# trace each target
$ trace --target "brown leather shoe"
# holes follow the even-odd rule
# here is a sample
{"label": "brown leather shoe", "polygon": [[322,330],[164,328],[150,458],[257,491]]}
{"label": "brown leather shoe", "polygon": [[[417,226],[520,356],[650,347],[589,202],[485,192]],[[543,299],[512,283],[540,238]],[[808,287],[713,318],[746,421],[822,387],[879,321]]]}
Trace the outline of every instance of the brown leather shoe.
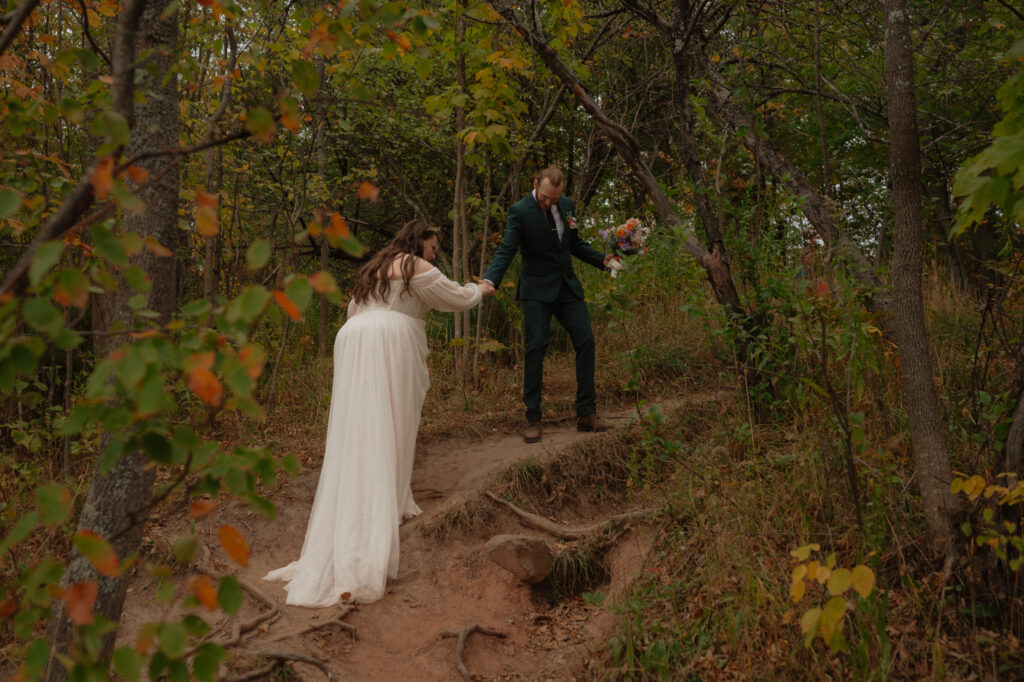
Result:
{"label": "brown leather shoe", "polygon": [[577,430],[580,432],[602,432],[610,430],[612,426],[611,424],[595,414],[589,414],[578,418],[577,423]]}
{"label": "brown leather shoe", "polygon": [[542,431],[540,421],[530,421],[523,433],[524,442],[529,443],[540,442]]}

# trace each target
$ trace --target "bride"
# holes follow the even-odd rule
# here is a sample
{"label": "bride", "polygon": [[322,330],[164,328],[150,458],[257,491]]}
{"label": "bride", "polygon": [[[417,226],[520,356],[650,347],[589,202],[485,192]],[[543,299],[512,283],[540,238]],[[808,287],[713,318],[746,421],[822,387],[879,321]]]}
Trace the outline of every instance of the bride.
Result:
{"label": "bride", "polygon": [[341,600],[376,601],[383,597],[388,576],[396,579],[399,559],[399,524],[422,512],[412,497],[411,482],[415,443],[424,399],[429,385],[424,315],[429,310],[464,311],[478,304],[482,297],[495,293],[489,283],[457,285],[431,265],[438,248],[439,230],[417,219],[404,225],[390,244],[359,269],[346,322],[337,334],[334,350],[334,374],[325,451],[319,481],[299,559],[263,577],[269,581],[286,581],[287,604],[314,607],[330,606]]}

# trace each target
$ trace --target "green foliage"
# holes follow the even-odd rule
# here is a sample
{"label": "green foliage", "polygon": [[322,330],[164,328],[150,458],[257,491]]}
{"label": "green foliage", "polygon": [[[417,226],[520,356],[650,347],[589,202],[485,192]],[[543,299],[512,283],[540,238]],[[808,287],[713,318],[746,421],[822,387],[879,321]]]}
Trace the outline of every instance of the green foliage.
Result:
{"label": "green foliage", "polygon": [[[1024,68],[1019,68],[1001,88],[998,95],[999,104],[1004,114],[1002,120],[993,127],[991,143],[961,168],[957,174],[953,189],[955,195],[963,198],[957,216],[956,232],[962,232],[975,224],[983,222],[993,205],[1005,219],[1020,224],[1024,223],[1024,133]],[[1000,59],[1005,66],[1019,64],[1024,57],[1024,38],[1018,40]]]}

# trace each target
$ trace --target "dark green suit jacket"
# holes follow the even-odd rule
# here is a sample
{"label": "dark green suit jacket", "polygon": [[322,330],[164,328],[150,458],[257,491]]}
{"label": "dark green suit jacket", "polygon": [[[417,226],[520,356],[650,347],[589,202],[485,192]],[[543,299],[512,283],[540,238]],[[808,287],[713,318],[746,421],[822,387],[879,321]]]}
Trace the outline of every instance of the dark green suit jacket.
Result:
{"label": "dark green suit jacket", "polygon": [[556,230],[551,227],[532,193],[522,198],[509,209],[507,224],[503,239],[486,271],[485,278],[498,287],[517,252],[522,253],[522,269],[518,286],[518,299],[523,300],[535,300],[550,303],[555,301],[564,285],[580,299],[584,298],[583,288],[573,270],[572,256],[601,269],[605,256],[580,238],[572,220],[573,204],[569,198],[563,196],[556,202],[566,231],[560,244]]}

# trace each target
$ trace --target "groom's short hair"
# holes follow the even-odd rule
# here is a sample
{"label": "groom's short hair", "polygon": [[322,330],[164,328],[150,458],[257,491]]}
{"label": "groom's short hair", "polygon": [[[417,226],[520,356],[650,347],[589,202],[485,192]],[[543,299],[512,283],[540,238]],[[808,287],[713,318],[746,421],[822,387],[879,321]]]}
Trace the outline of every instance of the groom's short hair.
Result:
{"label": "groom's short hair", "polygon": [[546,177],[553,187],[561,187],[564,182],[564,174],[557,166],[550,166],[536,173],[535,179],[539,185]]}

